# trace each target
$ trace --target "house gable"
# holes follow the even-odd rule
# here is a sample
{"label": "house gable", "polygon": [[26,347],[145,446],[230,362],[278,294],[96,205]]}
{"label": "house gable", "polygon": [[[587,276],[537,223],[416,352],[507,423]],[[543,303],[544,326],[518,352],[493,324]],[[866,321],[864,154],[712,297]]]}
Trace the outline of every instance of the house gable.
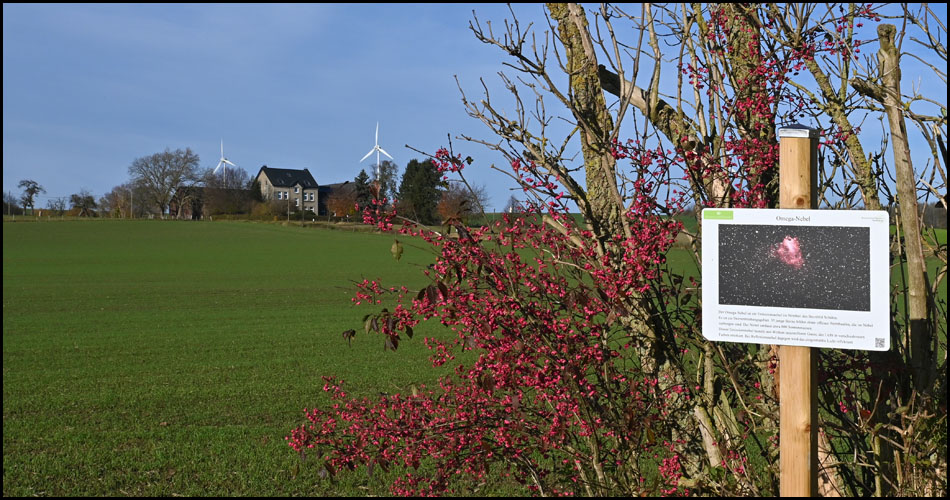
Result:
{"label": "house gable", "polygon": [[319,194],[319,186],[307,168],[302,170],[270,168],[265,165],[260,170],[256,178],[260,186],[262,197],[266,200],[286,200],[289,208],[301,209],[316,212],[318,208]]}

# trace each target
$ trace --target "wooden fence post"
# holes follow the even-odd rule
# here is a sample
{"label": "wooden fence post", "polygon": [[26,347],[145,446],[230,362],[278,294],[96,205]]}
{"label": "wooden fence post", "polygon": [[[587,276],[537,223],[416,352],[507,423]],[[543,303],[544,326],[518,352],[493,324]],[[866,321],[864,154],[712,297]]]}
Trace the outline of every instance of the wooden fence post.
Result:
{"label": "wooden fence post", "polygon": [[[792,346],[779,346],[780,458],[780,496],[814,496],[817,492],[817,471],[818,467],[817,448],[817,351],[810,347]],[[779,129],[780,155],[779,175],[780,183],[780,209],[808,209],[817,207],[817,131],[803,126],[795,125]]]}

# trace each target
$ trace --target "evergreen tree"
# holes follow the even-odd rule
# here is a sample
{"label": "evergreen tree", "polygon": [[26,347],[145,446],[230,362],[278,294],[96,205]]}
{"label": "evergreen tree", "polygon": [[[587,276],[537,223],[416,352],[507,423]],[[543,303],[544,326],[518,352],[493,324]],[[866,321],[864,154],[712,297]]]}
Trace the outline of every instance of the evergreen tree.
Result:
{"label": "evergreen tree", "polygon": [[445,186],[436,167],[430,159],[423,162],[414,159],[409,162],[403,175],[399,190],[399,202],[403,212],[415,220],[423,224],[433,224],[437,222],[436,208],[441,196],[440,188]]}
{"label": "evergreen tree", "polygon": [[255,178],[248,182],[248,186],[249,196],[250,200],[254,202],[263,202],[264,200],[260,182],[257,178]]}
{"label": "evergreen tree", "polygon": [[359,211],[362,211],[364,207],[370,204],[373,197],[372,191],[370,186],[369,177],[365,170],[361,170],[354,180],[355,184],[356,199],[356,203],[359,207]]}

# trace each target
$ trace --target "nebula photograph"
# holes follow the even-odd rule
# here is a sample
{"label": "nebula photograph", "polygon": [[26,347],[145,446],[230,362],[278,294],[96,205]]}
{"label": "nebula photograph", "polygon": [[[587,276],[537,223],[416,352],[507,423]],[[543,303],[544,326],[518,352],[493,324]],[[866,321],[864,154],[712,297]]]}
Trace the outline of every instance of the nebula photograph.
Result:
{"label": "nebula photograph", "polygon": [[865,311],[870,311],[870,230],[866,227],[755,225],[721,224],[719,228],[719,304],[735,305]]}

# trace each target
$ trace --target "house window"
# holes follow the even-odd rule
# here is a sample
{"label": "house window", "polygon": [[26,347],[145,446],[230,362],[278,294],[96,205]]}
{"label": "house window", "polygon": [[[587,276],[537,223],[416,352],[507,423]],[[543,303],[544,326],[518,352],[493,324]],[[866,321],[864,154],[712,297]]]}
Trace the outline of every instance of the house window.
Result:
{"label": "house window", "polygon": [[299,186],[295,186],[294,189],[294,194],[299,193]]}
{"label": "house window", "polygon": [[300,198],[295,198],[295,206],[299,207],[300,205]]}
{"label": "house window", "polygon": [[313,193],[309,193],[309,201],[314,201],[314,195]]}

